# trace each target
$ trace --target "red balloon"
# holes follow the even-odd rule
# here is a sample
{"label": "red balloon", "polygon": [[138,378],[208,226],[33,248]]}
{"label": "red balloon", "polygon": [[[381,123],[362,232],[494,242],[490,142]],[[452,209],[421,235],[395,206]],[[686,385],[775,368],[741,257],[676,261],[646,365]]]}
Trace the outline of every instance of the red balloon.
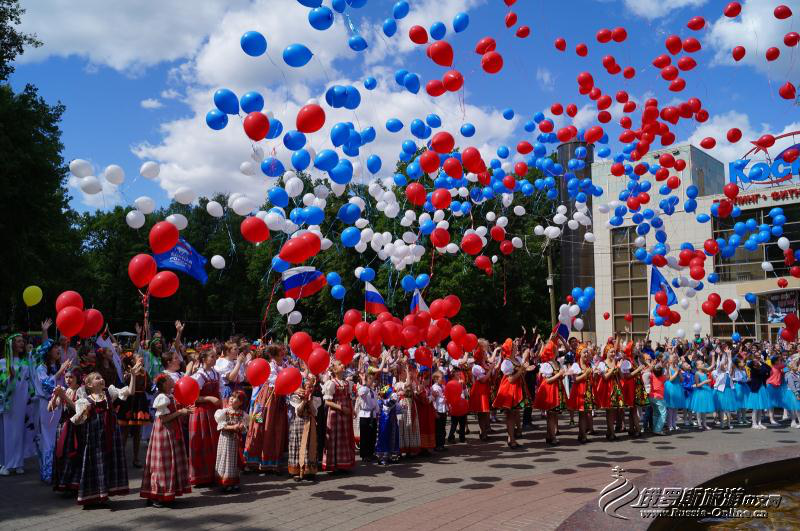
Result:
{"label": "red balloon", "polygon": [[438,344],[443,338],[441,331],[434,323],[428,326],[425,338],[428,346],[434,346]]}
{"label": "red balloon", "polygon": [[791,9],[787,6],[782,4],[777,6],[774,10],[774,15],[776,19],[782,20],[791,17],[792,13]]}
{"label": "red balloon", "polygon": [[592,75],[588,72],[583,72],[579,73],[577,77],[577,81],[580,87],[584,87],[591,88],[594,86],[594,81]]}
{"label": "red balloon", "polygon": [[719,307],[721,303],[721,298],[719,294],[713,292],[711,293],[710,293],[707,299],[713,306],[715,309]]}
{"label": "red balloon", "polygon": [[455,141],[452,135],[445,131],[440,131],[433,136],[431,140],[431,147],[436,153],[445,154],[451,153],[455,145]]}
{"label": "red balloon", "polygon": [[[469,333],[465,335],[461,345],[465,352],[473,352],[478,345],[478,338],[474,333]],[[452,328],[451,330],[451,336],[452,334]]]}
{"label": "red balloon", "polygon": [[461,302],[459,297],[453,294],[451,294],[444,298],[445,308],[445,315],[450,318],[451,318],[458,314],[461,308]]}
{"label": "red balloon", "polygon": [[796,32],[788,32],[784,37],[784,44],[788,47],[793,47],[797,45],[800,41],[800,35]]}
{"label": "red balloon", "polygon": [[446,90],[451,92],[455,92],[461,89],[464,81],[463,76],[458,70],[451,70],[446,72],[442,80],[443,85]]}
{"label": "red balloon", "polygon": [[683,44],[680,38],[676,35],[670,35],[665,41],[665,45],[667,49],[672,55],[676,55],[682,50]]}
{"label": "red balloon", "polygon": [[726,17],[733,18],[739,15],[741,11],[741,4],[738,2],[731,2],[724,8],[723,12]]}
{"label": "red balloon", "polygon": [[713,239],[707,239],[704,243],[704,249],[708,254],[713,256],[719,252],[719,246],[717,242]]}
{"label": "red balloon", "polygon": [[788,281],[784,278],[779,278],[777,281],[777,283],[778,287],[782,288],[786,288],[788,285]]}
{"label": "red balloon", "polygon": [[627,36],[627,31],[622,27],[617,27],[612,30],[612,38],[615,42],[620,43],[626,40]]}
{"label": "red balloon", "polygon": [[424,205],[426,198],[426,193],[423,185],[417,182],[411,182],[406,188],[405,193],[406,197],[411,203],[415,205],[420,206]]}
{"label": "red balloon", "polygon": [[603,315],[604,320],[608,320],[610,317],[610,313],[608,312],[604,312]]}
{"label": "red balloon", "polygon": [[243,121],[243,127],[246,134],[250,139],[257,142],[264,139],[268,133],[269,129],[269,119],[265,114],[257,111],[255,111],[248,114]]}
{"label": "red balloon", "polygon": [[661,305],[667,305],[668,299],[667,293],[663,290],[656,293],[654,298],[657,303]]}
{"label": "red balloon", "polygon": [[666,183],[668,187],[672,190],[676,189],[680,186],[681,182],[679,177],[675,176],[672,176],[668,178]]}
{"label": "red balloon", "polygon": [[330,357],[327,351],[322,348],[315,348],[310,355],[306,363],[307,366],[311,373],[317,375],[325,371],[330,364]]}
{"label": "red balloon", "polygon": [[298,357],[304,360],[306,360],[311,353],[313,348],[311,336],[307,333],[302,331],[298,331],[291,336],[289,344],[290,350]]}
{"label": "red balloon", "polygon": [[276,378],[274,390],[276,394],[285,396],[291,394],[299,388],[302,383],[302,376],[299,370],[294,367],[289,367],[280,371]]}
{"label": "red balloon", "polygon": [[575,50],[577,55],[583,57],[585,57],[588,53],[588,46],[584,43],[580,43],[576,46]]}
{"label": "red balloon", "polygon": [[176,293],[179,287],[179,279],[177,275],[171,271],[162,271],[154,276],[149,285],[148,293],[154,297],[159,298],[164,298],[169,297]]}
{"label": "red balloon", "polygon": [[411,41],[417,44],[423,44],[427,43],[428,39],[428,35],[426,29],[418,25],[413,25],[409,30],[409,37]]}
{"label": "red balloon", "polygon": [[318,254],[321,249],[321,239],[314,233],[310,232],[306,232],[297,237],[289,239],[283,246],[279,253],[279,257],[285,261],[294,264],[301,263]]}
{"label": "red balloon", "polygon": [[431,351],[427,347],[421,346],[417,347],[414,353],[414,359],[416,363],[422,366],[427,367],[432,367],[433,359]]}
{"label": "red balloon", "polygon": [[72,290],[68,290],[60,294],[55,303],[56,313],[61,312],[64,308],[72,306],[77,308],[82,311],[84,307],[84,303],[80,294]]}
{"label": "red balloon", "polygon": [[491,51],[483,54],[481,61],[481,65],[484,71],[491,74],[495,74],[501,70],[503,66],[503,59],[501,55],[495,51]]}
{"label": "red balloon", "polygon": [[452,199],[450,192],[447,189],[441,188],[435,190],[432,194],[431,198],[431,202],[435,208],[440,209],[445,209],[449,207],[451,203]]}
{"label": "red balloon", "polygon": [[496,49],[496,43],[494,39],[490,37],[485,37],[480,39],[476,45],[475,50],[476,54],[482,55],[488,52]]}
{"label": "red balloon", "polygon": [[443,317],[444,318],[437,319],[434,324],[439,329],[441,334],[443,339],[448,336],[450,332],[452,326],[449,320]]}
{"label": "red balloon", "polygon": [[705,272],[704,268],[700,267],[691,267],[690,270],[690,276],[695,280],[701,280],[705,277]]}
{"label": "red balloon", "polygon": [[467,333],[465,328],[461,325],[455,325],[451,328],[450,335],[451,339],[458,345],[462,345]]}
{"label": "red balloon", "polygon": [[199,396],[200,390],[199,385],[195,379],[190,376],[182,376],[176,383],[173,392],[173,394],[177,402],[184,406],[189,406],[195,403]]}
{"label": "red balloon", "polygon": [[166,221],[162,221],[155,224],[151,229],[149,235],[149,243],[154,254],[160,254],[170,251],[178,242],[179,236],[179,232],[175,225]]}
{"label": "red balloon", "polygon": [[58,311],[56,319],[56,325],[62,335],[69,337],[77,335],[83,328],[85,321],[85,316],[83,311],[79,308],[75,306],[68,306]]}
{"label": "red balloon", "polygon": [[440,248],[446,247],[450,240],[450,235],[448,231],[442,228],[435,228],[431,234],[430,238],[435,247]]}
{"label": "red balloon", "polygon": [[256,358],[249,362],[246,367],[245,374],[248,382],[255,387],[263,384],[269,377],[271,369],[268,361],[262,358]]}
{"label": "red balloon", "polygon": [[515,34],[518,38],[527,38],[530,34],[530,27],[526,25],[523,25],[518,28]]}
{"label": "red balloon", "polygon": [[664,317],[668,317],[670,314],[670,309],[666,306],[659,305],[656,310],[656,312],[659,316]]}
{"label": "red balloon", "polygon": [[84,311],[84,324],[79,333],[80,338],[87,338],[96,335],[102,327],[104,320],[102,314],[97,310],[92,308]]}
{"label": "red balloon", "polygon": [[772,61],[776,60],[780,55],[780,50],[775,47],[771,47],[766,50],[765,54],[766,60],[771,62]]}
{"label": "red balloon", "polygon": [[325,112],[322,107],[316,104],[308,104],[301,108],[298,113],[296,119],[296,129],[304,133],[313,133],[320,130],[324,125],[326,118]]}
{"label": "red balloon", "polygon": [[[467,147],[462,153],[462,164],[469,172],[477,174],[486,170],[486,166],[477,148],[473,147]],[[438,162],[438,156],[437,158],[437,164]]]}
{"label": "red balloon", "polygon": [[156,263],[153,257],[147,254],[138,254],[131,259],[128,266],[128,273],[131,280],[137,288],[142,288],[147,285],[156,273],[157,269]]}
{"label": "red balloon", "polygon": [[505,19],[505,24],[507,28],[510,28],[516,24],[518,18],[516,14],[516,13],[510,11],[506,14]]}
{"label": "red balloon", "polygon": [[796,340],[797,334],[787,328],[783,328],[785,329],[782,329],[780,334],[782,339],[785,341],[789,342],[793,342]]}
{"label": "red balloon", "polygon": [[490,231],[490,235],[492,239],[499,242],[505,239],[506,234],[505,229],[496,225],[496,226],[492,227]]}
{"label": "red balloon", "polygon": [[447,345],[447,351],[451,358],[458,360],[463,356],[463,349],[457,344],[453,341],[449,341]]}
{"label": "red balloon", "polygon": [[784,319],[784,323],[789,330],[796,332],[800,326],[800,321],[797,316],[797,315],[793,313],[788,313]]}
{"label": "red balloon", "polygon": [[701,29],[705,26],[705,19],[700,16],[696,16],[691,18],[687,24],[687,27],[692,30],[697,31]]}
{"label": "red balloon", "polygon": [[506,240],[505,240],[500,243],[499,247],[502,254],[506,255],[510,255],[513,251],[513,245],[510,241]]}
{"label": "red balloon", "polygon": [[[418,158],[420,166],[425,173],[433,173],[438,169],[440,165],[440,161],[439,157],[435,152],[431,151],[426,151]],[[414,184],[419,184],[417,183],[411,183]]]}
{"label": "red balloon", "polygon": [[656,57],[652,62],[653,66],[657,68],[662,69],[671,63],[671,59],[667,54],[663,54]]}
{"label": "red balloon", "polygon": [[688,37],[683,41],[682,46],[683,50],[688,53],[693,53],[699,51],[701,48],[701,44],[696,38],[692,37]]}
{"label": "red balloon", "polygon": [[426,329],[430,325],[431,319],[430,314],[426,311],[421,311],[415,314],[416,326],[422,330]]}
{"label": "red balloon", "polygon": [[796,99],[796,89],[795,85],[788,81],[783,85],[779,88],[779,94],[783,99],[792,100]]}
{"label": "red balloon", "polygon": [[430,96],[435,97],[441,96],[446,91],[443,82],[440,80],[435,79],[429,81],[426,85],[426,91]]}
{"label": "red balloon", "polygon": [[240,230],[243,237],[248,241],[252,243],[259,243],[268,240],[270,236],[269,230],[265,222],[261,218],[254,216],[250,216],[245,218],[240,225]]}
{"label": "red balloon", "polygon": [[452,65],[454,55],[452,47],[447,41],[439,40],[430,44],[427,50],[427,54],[438,66],[449,67]]}
{"label": "red balloon", "polygon": [[435,299],[429,307],[429,312],[432,318],[437,320],[443,318],[446,313],[446,309],[444,301],[441,299]]}
{"label": "red balloon", "polygon": [[732,51],[732,55],[735,61],[739,61],[744,57],[746,53],[746,49],[742,46],[735,46]]}
{"label": "red balloon", "polygon": [[678,68],[683,71],[689,71],[693,69],[697,66],[697,62],[693,58],[688,56],[684,56],[679,59],[678,64]]}
{"label": "red balloon", "polygon": [[633,318],[632,314],[630,313],[626,313],[624,317],[624,319],[628,322],[632,322]]}
{"label": "red balloon", "polygon": [[734,183],[728,183],[724,186],[723,191],[725,196],[732,200],[736,198],[739,193],[739,187]]}
{"label": "red balloon", "polygon": [[354,329],[356,338],[362,345],[366,345],[370,342],[369,331],[370,327],[370,323],[362,321],[355,325]]}
{"label": "red balloon", "polygon": [[710,316],[715,316],[716,314],[716,308],[710,301],[706,301],[701,304],[701,308],[703,312]]}
{"label": "red balloon", "polygon": [[337,339],[340,344],[344,344],[349,343],[353,340],[355,332],[353,327],[347,324],[343,324],[337,328]]}
{"label": "red balloon", "polygon": [[742,137],[742,131],[737,128],[730,128],[727,133],[727,140],[732,143],[738,142]]}
{"label": "red balloon", "polygon": [[446,174],[454,179],[460,179],[463,175],[463,169],[461,163],[457,158],[453,157],[448,157],[445,161],[442,166]]}
{"label": "red balloon", "polygon": [[554,45],[558,50],[563,52],[566,48],[566,43],[565,39],[561,38],[557,38],[554,42]]}
{"label": "red balloon", "polygon": [[604,28],[597,31],[596,36],[596,40],[600,43],[609,43],[612,37],[612,31],[606,28]]}
{"label": "red balloon", "polygon": [[732,312],[736,310],[736,303],[731,299],[726,299],[722,304],[722,308],[725,313],[728,314],[734,313]]}
{"label": "red balloon", "polygon": [[362,318],[360,312],[354,309],[350,309],[345,312],[343,319],[344,323],[351,326],[351,327],[355,327],[358,323],[362,322]]}
{"label": "red balloon", "polygon": [[481,250],[483,246],[482,240],[478,234],[474,233],[466,234],[462,239],[461,244],[461,249],[466,253],[472,255],[477,255]]}
{"label": "red balloon", "polygon": [[636,71],[634,67],[630,66],[629,66],[624,69],[623,74],[624,78],[629,79],[633,79],[631,78],[635,77]]}
{"label": "red balloon", "polygon": [[379,321],[373,321],[369,326],[368,331],[369,343],[374,344],[379,344],[383,341],[384,329],[383,324]]}
{"label": "red balloon", "polygon": [[445,386],[444,392],[447,402],[451,404],[455,402],[461,398],[463,390],[461,383],[457,380],[449,380]]}
{"label": "red balloon", "polygon": [[712,137],[705,137],[705,138],[701,140],[700,145],[705,149],[711,149],[715,147],[716,145],[716,140]]}
{"label": "red balloon", "polygon": [[354,352],[352,347],[348,344],[341,344],[336,347],[335,353],[335,358],[339,361],[345,366],[350,364],[354,356]]}

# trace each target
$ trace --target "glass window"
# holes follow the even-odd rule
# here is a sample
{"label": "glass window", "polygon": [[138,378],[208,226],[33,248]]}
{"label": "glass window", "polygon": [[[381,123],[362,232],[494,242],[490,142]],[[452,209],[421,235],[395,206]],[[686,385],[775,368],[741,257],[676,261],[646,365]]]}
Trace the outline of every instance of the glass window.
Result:
{"label": "glass window", "polygon": [[[622,332],[626,329],[632,332],[635,338],[643,338],[649,328],[648,303],[647,268],[644,264],[632,258],[635,247],[634,242],[637,236],[634,227],[612,228],[612,259],[614,263],[612,267],[613,324],[615,332]],[[631,323],[626,322],[623,317],[629,312],[634,316]]]}

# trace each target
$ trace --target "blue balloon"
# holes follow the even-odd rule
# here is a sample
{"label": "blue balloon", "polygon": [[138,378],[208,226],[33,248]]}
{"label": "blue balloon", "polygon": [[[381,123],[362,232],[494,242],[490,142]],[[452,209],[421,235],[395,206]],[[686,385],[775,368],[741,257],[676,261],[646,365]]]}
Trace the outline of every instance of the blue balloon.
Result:
{"label": "blue balloon", "polygon": [[445,36],[446,32],[446,26],[441,22],[436,22],[431,25],[429,33],[431,37],[435,40],[441,40]]}
{"label": "blue balloon", "polygon": [[585,311],[584,312],[588,310],[591,304],[591,300],[584,296],[582,297],[581,297],[577,300],[577,304],[581,310],[581,311]]}
{"label": "blue balloon", "polygon": [[407,180],[405,176],[406,175],[400,174],[399,173],[394,175],[393,179],[394,179],[395,186],[401,187],[406,185],[408,181]]}
{"label": "blue balloon", "polygon": [[344,299],[346,292],[346,288],[340,284],[332,287],[331,290],[331,295],[334,299],[339,300]]}
{"label": "blue balloon", "polygon": [[304,147],[306,143],[306,135],[299,131],[288,131],[283,138],[283,142],[286,148],[292,151],[296,151]]}
{"label": "blue balloon", "polygon": [[408,15],[409,10],[409,6],[408,2],[404,0],[400,0],[394,4],[393,9],[393,15],[395,19],[401,19]]}
{"label": "blue balloon", "polygon": [[513,109],[509,108],[508,108],[503,111],[502,116],[503,114],[504,119],[509,120],[513,119],[514,115],[514,113]]}
{"label": "blue balloon", "polygon": [[261,94],[254,91],[244,93],[240,100],[241,109],[247,113],[261,111],[264,107],[264,100]]}
{"label": "blue balloon", "polygon": [[397,24],[395,20],[391,18],[388,18],[384,20],[382,27],[384,34],[388,37],[392,37],[396,33],[397,29]]}
{"label": "blue balloon", "polygon": [[239,110],[239,104],[237,96],[230,90],[224,88],[217,90],[214,94],[213,99],[216,107],[221,111],[227,114],[238,114]]}
{"label": "blue balloon", "polygon": [[269,129],[265,139],[272,139],[276,138],[280,136],[283,130],[283,125],[277,118],[269,119]]}
{"label": "blue balloon", "polygon": [[337,216],[340,220],[347,224],[351,224],[355,222],[361,215],[361,211],[358,206],[352,203],[346,203],[340,207],[338,211]]}
{"label": "blue balloon", "polygon": [[756,303],[757,301],[757,297],[754,293],[749,292],[745,294],[745,300],[752,305]]}
{"label": "blue balloon", "polygon": [[360,240],[361,234],[359,229],[355,227],[348,227],[342,231],[340,238],[341,238],[342,244],[346,247],[353,247],[358,244]]}
{"label": "blue balloon", "polygon": [[320,207],[312,205],[304,208],[304,217],[307,224],[312,225],[320,225],[324,220],[325,216],[324,212]]}
{"label": "blue balloon", "polygon": [[334,16],[333,12],[330,8],[323,6],[311,10],[308,15],[308,20],[311,26],[315,29],[322,31],[326,30],[331,27],[334,21]]}
{"label": "blue balloon", "polygon": [[212,109],[207,113],[206,118],[206,122],[209,128],[213,130],[220,130],[226,127],[228,120],[227,114],[224,113],[218,109]]}
{"label": "blue balloon", "polygon": [[360,134],[362,142],[362,145],[371,142],[375,140],[376,136],[376,132],[373,126],[369,126],[363,130]]}
{"label": "blue balloon", "polygon": [[421,81],[418,75],[414,73],[408,73],[404,78],[403,84],[408,91],[416,95],[419,91],[421,86]]}
{"label": "blue balloon", "polygon": [[285,173],[285,169],[281,161],[276,158],[272,157],[267,157],[262,161],[261,166],[262,173],[269,177],[277,177],[281,176]]}
{"label": "blue balloon", "polygon": [[456,14],[453,20],[453,28],[456,33],[459,33],[463,31],[468,27],[470,21],[468,13],[461,12]]}
{"label": "blue balloon", "polygon": [[402,150],[407,153],[412,154],[413,154],[417,151],[417,147],[415,143],[411,140],[407,140],[402,143]]}
{"label": "blue balloon", "polygon": [[583,291],[580,287],[576,287],[571,290],[571,296],[576,300],[583,296]]}
{"label": "blue balloon", "polygon": [[357,9],[361,8],[365,6],[367,2],[367,0],[347,0],[347,2],[352,8]]}
{"label": "blue balloon", "polygon": [[329,272],[326,276],[326,280],[329,286],[336,286],[341,284],[341,276],[336,272]]}
{"label": "blue balloon", "polygon": [[429,220],[427,220],[420,225],[420,231],[423,235],[427,235],[431,234],[436,227],[436,225],[433,221]]}
{"label": "blue balloon", "polygon": [[247,31],[241,36],[240,43],[242,49],[247,55],[255,57],[264,54],[267,48],[267,42],[264,36],[260,33],[256,31]]}
{"label": "blue balloon", "polygon": [[301,171],[305,170],[309,166],[311,161],[310,154],[307,150],[303,149],[299,149],[293,153],[291,157],[291,161],[292,165],[296,170]]}
{"label": "blue balloon", "polygon": [[691,185],[687,187],[686,192],[687,197],[691,199],[695,199],[698,195],[699,194],[699,190],[697,186],[695,185]]}
{"label": "blue balloon", "polygon": [[415,284],[417,289],[423,289],[429,285],[430,281],[430,276],[424,273],[417,276],[415,280]]}
{"label": "blue balloon", "polygon": [[338,184],[347,184],[352,180],[353,172],[353,167],[351,162],[347,159],[340,159],[335,167],[328,172],[331,179]]}
{"label": "blue balloon", "polygon": [[350,110],[356,109],[360,104],[361,100],[360,93],[355,87],[351,86],[346,86],[346,99],[344,105],[344,107]]}
{"label": "blue balloon", "polygon": [[268,196],[270,203],[278,207],[284,208],[288,205],[289,199],[287,192],[282,188],[276,186],[272,188],[268,191]]}
{"label": "blue balloon", "polygon": [[306,7],[313,8],[318,7],[322,4],[322,0],[298,0],[298,2],[302,5]]}
{"label": "blue balloon", "polygon": [[272,270],[278,273],[282,273],[286,271],[292,265],[285,261],[278,256],[274,256],[271,261],[271,266]]}
{"label": "blue balloon", "polygon": [[375,277],[375,270],[370,267],[364,267],[359,275],[359,279],[365,282],[371,282]]}
{"label": "blue balloon", "polygon": [[442,124],[441,118],[438,115],[434,114],[429,114],[426,118],[426,124],[432,128],[437,128],[441,126]]}
{"label": "blue balloon", "polygon": [[327,149],[319,152],[314,159],[314,167],[323,171],[330,171],[336,166],[339,161],[338,154],[332,150]]}
{"label": "blue balloon", "polygon": [[698,214],[696,218],[697,222],[700,223],[706,223],[710,220],[710,216],[706,214]]}
{"label": "blue balloon", "polygon": [[731,338],[734,343],[737,343],[741,341],[741,336],[739,332],[733,332]]}
{"label": "blue balloon", "polygon": [[332,144],[336,147],[343,145],[349,138],[350,133],[351,129],[346,123],[340,122],[331,127],[330,137]]}
{"label": "blue balloon", "polygon": [[401,286],[405,291],[410,292],[416,289],[416,285],[414,277],[411,275],[405,275],[401,281]]}
{"label": "blue balloon", "polygon": [[497,153],[498,157],[504,159],[508,157],[510,153],[510,149],[506,146],[501,146],[497,148]]}
{"label": "blue balloon", "polygon": [[374,90],[377,86],[377,80],[373,77],[370,76],[364,79],[364,87],[368,90]]}
{"label": "blue balloon", "polygon": [[475,133],[476,130],[474,125],[470,123],[466,123],[461,126],[460,131],[461,135],[468,138],[468,137],[472,137]]}
{"label": "blue balloon", "polygon": [[365,39],[361,35],[355,34],[350,37],[348,41],[348,45],[353,51],[360,52],[367,49],[368,45]]}
{"label": "blue balloon", "polygon": [[585,288],[583,293],[585,297],[588,297],[589,301],[594,300],[595,296],[595,290],[593,287],[589,286],[590,287]]}
{"label": "blue balloon", "polygon": [[346,9],[347,5],[345,0],[332,0],[331,5],[334,10],[339,13],[343,13]]}
{"label": "blue balloon", "polygon": [[381,158],[377,155],[372,154],[367,160],[366,164],[368,169],[372,174],[376,174],[380,171],[382,164]]}
{"label": "blue balloon", "polygon": [[396,118],[390,118],[386,123],[386,129],[390,132],[395,133],[400,131],[404,127],[403,122]]}
{"label": "blue balloon", "polygon": [[286,47],[283,52],[283,59],[286,64],[292,67],[298,68],[304,66],[309,62],[313,55],[311,51],[303,44],[295,43]]}
{"label": "blue balloon", "polygon": [[397,84],[401,86],[403,86],[405,77],[409,73],[407,70],[403,69],[398,69],[395,73],[394,77]]}

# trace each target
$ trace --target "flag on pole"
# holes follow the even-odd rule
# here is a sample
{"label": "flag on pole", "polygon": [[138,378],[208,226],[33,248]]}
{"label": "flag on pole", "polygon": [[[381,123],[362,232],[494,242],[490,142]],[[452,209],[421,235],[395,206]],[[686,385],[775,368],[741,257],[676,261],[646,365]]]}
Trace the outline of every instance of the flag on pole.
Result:
{"label": "flag on pole", "polygon": [[386,307],[384,299],[374,286],[369,282],[365,282],[365,312],[373,314],[379,314],[383,312],[387,312],[388,308]]}
{"label": "flag on pole", "polygon": [[424,311],[428,313],[429,309],[423,298],[419,289],[415,289],[412,298],[410,308],[410,313],[413,314]]}
{"label": "flag on pole", "polygon": [[282,273],[282,282],[286,297],[292,298],[296,300],[301,298],[310,296],[321,290],[327,283],[326,278],[321,272],[310,266],[303,266],[289,269]]}

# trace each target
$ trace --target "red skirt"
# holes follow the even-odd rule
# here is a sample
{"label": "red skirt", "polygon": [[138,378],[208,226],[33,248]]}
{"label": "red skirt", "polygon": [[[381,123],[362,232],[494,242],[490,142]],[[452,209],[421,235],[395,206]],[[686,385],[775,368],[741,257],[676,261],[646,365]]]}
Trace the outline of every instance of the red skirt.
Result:
{"label": "red skirt", "polygon": [[214,413],[218,408],[214,406],[198,405],[191,415],[189,427],[190,455],[190,462],[189,475],[191,485],[201,485],[214,483],[215,478],[215,469],[217,446],[219,435],[214,417]]}
{"label": "red skirt", "polygon": [[477,413],[488,413],[490,410],[490,390],[488,382],[482,383],[476,380],[473,385],[470,392],[469,404],[470,412]]}
{"label": "red skirt", "polygon": [[269,387],[265,384],[260,389],[256,397],[255,405],[248,428],[244,452],[244,459],[248,466],[262,470],[278,471],[281,467],[285,466],[285,454],[288,449],[288,411],[287,404],[283,397],[274,394],[274,388]]}
{"label": "red skirt", "polygon": [[595,409],[595,386],[589,377],[579,382],[575,382],[571,388],[569,396],[567,400],[567,406],[570,411],[589,411]]}
{"label": "red skirt", "polygon": [[[347,470],[355,467],[355,446],[352,416],[336,410],[330,406],[328,410],[326,437],[322,463],[324,471]],[[352,408],[349,392],[346,387],[337,386],[332,401],[342,406]]]}
{"label": "red skirt", "polygon": [[522,386],[523,382],[522,378],[512,383],[505,374],[502,378],[497,394],[493,403],[492,407],[496,409],[511,409],[519,407],[523,399],[523,393]]}
{"label": "red skirt", "polygon": [[621,382],[622,386],[622,391],[625,407],[634,407],[635,403],[635,378],[625,378],[623,377]]}
{"label": "red skirt", "polygon": [[596,407],[599,409],[604,409],[626,407],[623,396],[622,387],[617,377],[606,379],[601,376],[597,377],[597,383],[595,395]]}
{"label": "red skirt", "polygon": [[418,419],[420,434],[420,449],[430,449],[435,448],[436,444],[435,439],[435,423],[436,413],[431,403],[422,397],[415,396],[415,403],[418,415]]}
{"label": "red skirt", "polygon": [[564,396],[565,392],[562,379],[551,383],[547,383],[546,379],[542,379],[537,389],[533,407],[545,411],[561,408],[564,404]]}
{"label": "red skirt", "polygon": [[190,493],[189,470],[183,436],[179,419],[173,419],[169,424],[164,424],[159,416],[155,420],[148,447],[140,492],[141,497],[162,502],[169,502],[182,495]]}

